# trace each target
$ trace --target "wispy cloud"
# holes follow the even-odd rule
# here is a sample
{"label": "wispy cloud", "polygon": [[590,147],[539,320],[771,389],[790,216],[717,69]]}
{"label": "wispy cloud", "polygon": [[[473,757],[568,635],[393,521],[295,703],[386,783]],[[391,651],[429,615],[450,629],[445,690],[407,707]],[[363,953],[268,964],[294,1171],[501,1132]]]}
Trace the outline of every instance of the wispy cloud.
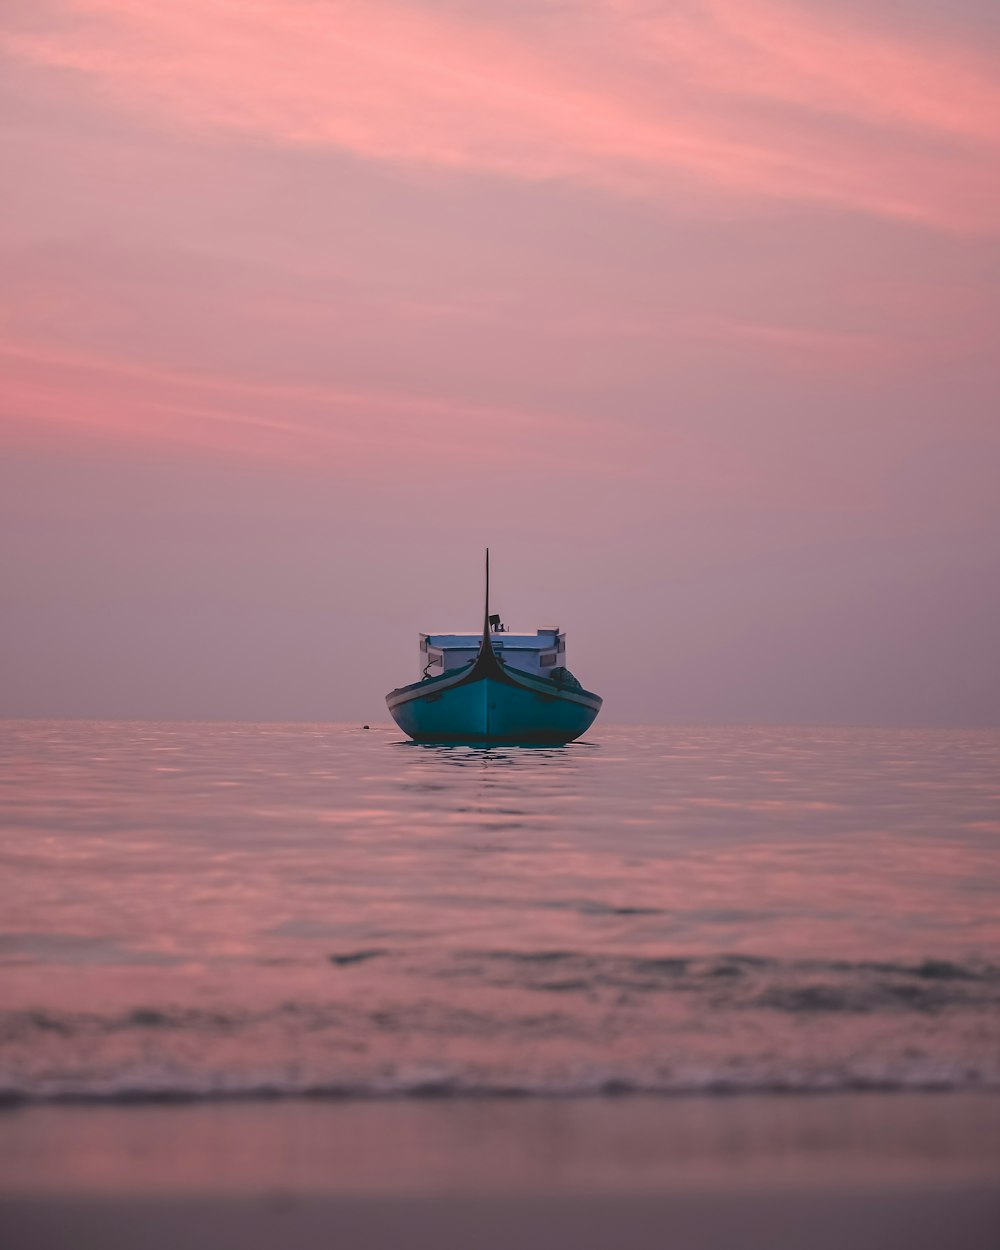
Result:
{"label": "wispy cloud", "polygon": [[533,8],[384,2],[306,3],[295,0],[72,0],[55,10],[44,4],[3,39],[9,53],[32,63],[76,71],[121,107],[154,111],[162,124],[205,134],[236,133],[277,144],[326,146],[378,161],[530,179],[562,179],[672,202],[699,188],[722,194],[824,202],[951,229],[989,230],[1000,220],[1000,90],[987,58],[971,46],[941,46],[902,31],[890,35],[802,5],[761,0],[684,0],[668,8],[632,0],[602,0]]}
{"label": "wispy cloud", "polygon": [[25,341],[0,341],[0,357],[6,381],[2,412],[10,439],[31,441],[37,437],[38,423],[126,440],[153,440],[202,450],[300,463],[318,457],[343,472],[373,472],[390,479],[452,464],[502,467],[522,463],[527,445],[535,467],[561,465],[608,475],[617,471],[600,447],[602,437],[624,448],[632,435],[607,423],[589,422],[590,440],[573,442],[580,421],[557,412],[461,402],[453,398],[329,384],[301,385],[166,368],[151,363]]}

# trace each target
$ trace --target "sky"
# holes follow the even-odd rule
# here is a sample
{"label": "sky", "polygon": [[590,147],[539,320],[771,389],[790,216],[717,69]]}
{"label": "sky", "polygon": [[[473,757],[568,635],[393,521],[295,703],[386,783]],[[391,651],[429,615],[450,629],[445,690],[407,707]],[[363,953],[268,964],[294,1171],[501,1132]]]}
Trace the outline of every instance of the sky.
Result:
{"label": "sky", "polygon": [[17,716],[385,721],[384,692],[418,677],[417,632],[476,627],[484,545],[492,547],[495,606],[514,628],[565,628],[569,665],[617,722],[1000,725],[1000,251],[1000,9],[989,0],[396,0],[5,0],[0,25],[0,430],[0,715]]}

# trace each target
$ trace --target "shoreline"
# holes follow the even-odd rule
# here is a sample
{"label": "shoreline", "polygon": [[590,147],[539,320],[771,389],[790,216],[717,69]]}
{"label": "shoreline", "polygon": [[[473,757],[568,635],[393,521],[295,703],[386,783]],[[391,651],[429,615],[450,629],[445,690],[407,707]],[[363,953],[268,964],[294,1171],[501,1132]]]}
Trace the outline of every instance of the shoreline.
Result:
{"label": "shoreline", "polygon": [[1000,1092],[890,1092],[863,1092],[534,1098],[285,1099],[244,1101],[19,1104],[0,1110],[0,1195],[43,1193],[136,1194],[258,1191],[262,1187],[297,1193],[552,1192],[634,1192],[667,1188],[753,1185],[778,1178],[785,1186],[872,1185],[939,1180],[1000,1183]]}
{"label": "shoreline", "polygon": [[833,1093],[825,1095],[750,1095],[521,1100],[454,1099],[21,1106],[0,1112],[0,1241],[13,1249],[162,1250],[182,1244],[195,1250],[259,1250],[337,1245],[389,1250],[402,1245],[439,1250],[527,1250],[679,1247],[692,1250],[883,1250],[905,1245],[911,1250],[993,1250],[1000,1241],[1000,1094]]}

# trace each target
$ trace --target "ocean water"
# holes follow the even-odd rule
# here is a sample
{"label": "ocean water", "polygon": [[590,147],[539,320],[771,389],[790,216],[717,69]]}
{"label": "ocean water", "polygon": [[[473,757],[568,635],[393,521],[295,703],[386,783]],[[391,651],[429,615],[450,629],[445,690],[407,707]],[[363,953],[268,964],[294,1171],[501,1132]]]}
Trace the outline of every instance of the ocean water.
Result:
{"label": "ocean water", "polygon": [[599,723],[585,741],[556,749],[429,747],[403,742],[395,729],[332,725],[3,722],[0,785],[0,1096],[9,1101],[419,1095],[1000,1088],[1000,731],[613,727]]}

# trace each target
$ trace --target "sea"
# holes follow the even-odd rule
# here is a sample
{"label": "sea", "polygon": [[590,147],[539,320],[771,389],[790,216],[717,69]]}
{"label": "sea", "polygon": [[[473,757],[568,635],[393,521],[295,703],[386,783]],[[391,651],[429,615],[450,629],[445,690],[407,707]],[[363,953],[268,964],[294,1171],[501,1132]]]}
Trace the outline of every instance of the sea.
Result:
{"label": "sea", "polygon": [[703,728],[597,725],[583,741],[557,748],[417,746],[386,725],[7,721],[0,724],[0,1099],[8,1104],[64,1102],[609,1096],[1000,1088],[1000,731],[993,729]]}

